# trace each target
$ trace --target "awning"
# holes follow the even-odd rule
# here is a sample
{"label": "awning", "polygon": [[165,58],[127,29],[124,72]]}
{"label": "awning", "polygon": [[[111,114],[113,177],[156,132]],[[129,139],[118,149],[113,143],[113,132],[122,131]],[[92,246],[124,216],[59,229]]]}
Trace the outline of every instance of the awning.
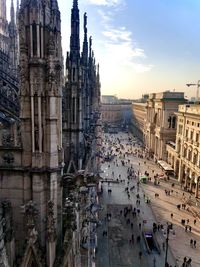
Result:
{"label": "awning", "polygon": [[158,160],[158,164],[166,171],[173,171],[173,169],[167,162],[160,160]]}

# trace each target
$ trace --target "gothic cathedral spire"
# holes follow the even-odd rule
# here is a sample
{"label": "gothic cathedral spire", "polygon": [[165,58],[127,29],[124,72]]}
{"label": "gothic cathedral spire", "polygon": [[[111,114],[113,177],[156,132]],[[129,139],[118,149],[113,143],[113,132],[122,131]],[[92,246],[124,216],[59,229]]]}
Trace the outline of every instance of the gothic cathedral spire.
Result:
{"label": "gothic cathedral spire", "polygon": [[86,67],[88,60],[88,47],[87,32],[87,15],[88,14],[84,13],[84,35],[83,48],[82,57],[83,65],[85,65]]}
{"label": "gothic cathedral spire", "polygon": [[80,21],[79,16],[78,1],[76,0],[73,1],[73,6],[71,12],[71,29],[70,46],[70,56],[72,61],[76,61],[79,59],[80,55]]}

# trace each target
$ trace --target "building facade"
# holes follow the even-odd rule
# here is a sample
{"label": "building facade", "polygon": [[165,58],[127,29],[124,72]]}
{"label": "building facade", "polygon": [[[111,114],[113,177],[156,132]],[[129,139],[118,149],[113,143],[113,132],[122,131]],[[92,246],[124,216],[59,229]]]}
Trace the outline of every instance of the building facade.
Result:
{"label": "building facade", "polygon": [[144,138],[144,142],[146,146],[147,151],[153,156],[156,161],[161,159],[166,160],[167,159],[166,144],[170,141],[174,141],[176,134],[176,117],[175,113],[178,109],[178,105],[185,103],[184,93],[165,91],[167,92],[160,93],[150,94],[147,102],[147,110],[145,123]]}
{"label": "building facade", "polygon": [[200,172],[200,106],[197,104],[189,104],[185,105],[180,105],[177,114],[177,123],[176,140],[175,144],[167,144],[167,159],[168,163],[172,166],[177,176],[179,181],[183,186],[185,190],[194,191],[197,198],[198,196]]}
{"label": "building facade", "polygon": [[145,122],[147,111],[147,104],[145,103],[138,103],[134,102],[136,103],[132,103],[132,116],[131,127],[134,134],[135,135],[143,142],[144,142],[144,138]]}

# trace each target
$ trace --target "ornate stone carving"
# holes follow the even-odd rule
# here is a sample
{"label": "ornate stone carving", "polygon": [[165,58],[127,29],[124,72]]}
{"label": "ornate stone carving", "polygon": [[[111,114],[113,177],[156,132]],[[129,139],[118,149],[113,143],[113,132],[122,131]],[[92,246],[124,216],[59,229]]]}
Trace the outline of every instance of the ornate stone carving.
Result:
{"label": "ornate stone carving", "polygon": [[28,237],[28,243],[31,244],[35,244],[37,240],[38,234],[37,230],[35,228],[35,222],[38,212],[33,202],[34,201],[29,201],[25,206],[25,212],[24,210],[25,216],[27,229]]}
{"label": "ornate stone carving", "polygon": [[49,200],[51,201],[48,201],[47,212],[47,238],[49,242],[54,242],[56,238],[55,220],[54,217],[54,211],[53,209],[54,205],[53,201]]}
{"label": "ornate stone carving", "polygon": [[5,234],[4,232],[6,224],[6,221],[3,215],[3,209],[0,205],[0,266],[5,267],[9,267],[8,262],[8,260],[6,250],[4,239]]}
{"label": "ornate stone carving", "polygon": [[9,165],[14,163],[14,157],[13,153],[9,152],[5,152],[7,153],[3,154],[3,158],[4,164],[8,164]]}
{"label": "ornate stone carving", "polygon": [[14,145],[14,141],[13,138],[9,132],[4,132],[2,135],[2,145],[8,147],[9,145],[9,147]]}
{"label": "ornate stone carving", "polygon": [[13,234],[14,234],[13,230],[13,226],[12,209],[11,202],[7,201],[3,201],[2,203],[2,207],[4,212],[5,222],[6,222],[5,227],[5,241],[10,243],[13,238]]}

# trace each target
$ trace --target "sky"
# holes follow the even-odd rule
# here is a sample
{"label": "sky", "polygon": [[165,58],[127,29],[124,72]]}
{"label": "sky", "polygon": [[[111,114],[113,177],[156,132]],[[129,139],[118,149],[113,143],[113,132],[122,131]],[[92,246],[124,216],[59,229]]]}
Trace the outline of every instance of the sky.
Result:
{"label": "sky", "polygon": [[[196,86],[187,87],[185,83],[197,83],[199,78],[200,70],[200,0],[79,0],[79,6],[81,23],[80,27],[81,31],[81,47],[83,38],[83,14],[87,11],[88,19],[88,35],[93,37],[93,47],[96,59],[96,62],[100,64],[101,86],[101,90],[102,94],[109,94],[116,95],[121,98],[127,98],[136,99],[147,93],[160,92],[167,90],[176,91],[184,91],[186,96],[189,98],[196,95]],[[70,26],[70,17],[73,0],[58,0],[59,6],[61,12],[63,55],[69,50]],[[9,9],[10,0],[7,0]]]}

